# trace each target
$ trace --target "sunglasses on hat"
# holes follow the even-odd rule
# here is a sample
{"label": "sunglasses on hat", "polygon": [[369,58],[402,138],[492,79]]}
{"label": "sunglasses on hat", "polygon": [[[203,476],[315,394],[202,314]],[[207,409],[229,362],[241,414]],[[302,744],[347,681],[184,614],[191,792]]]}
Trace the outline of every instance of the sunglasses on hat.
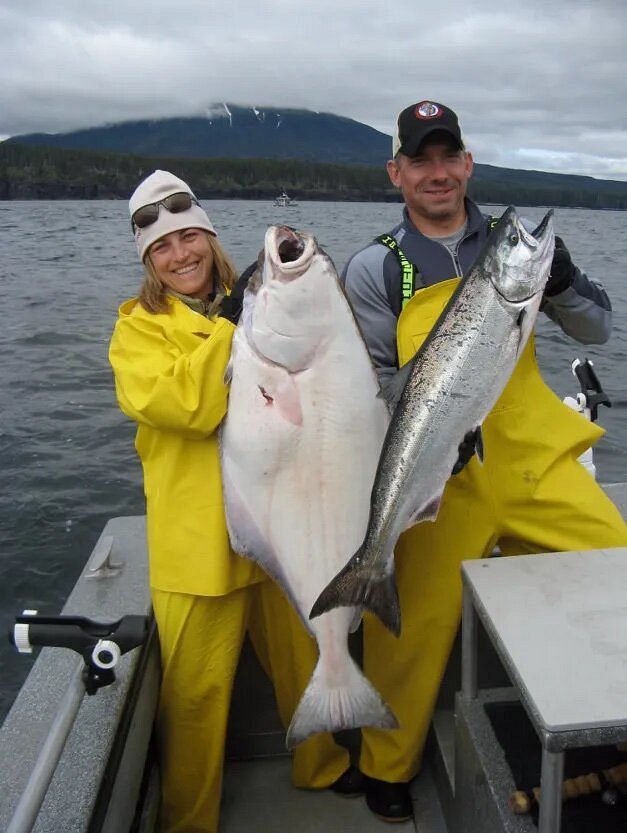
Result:
{"label": "sunglasses on hat", "polygon": [[171,213],[175,214],[189,210],[193,204],[200,206],[200,204],[196,198],[187,192],[177,192],[159,201],[145,205],[136,210],[131,218],[131,224],[134,232],[136,228],[142,229],[147,227],[157,221],[159,214],[159,207],[162,206]]}

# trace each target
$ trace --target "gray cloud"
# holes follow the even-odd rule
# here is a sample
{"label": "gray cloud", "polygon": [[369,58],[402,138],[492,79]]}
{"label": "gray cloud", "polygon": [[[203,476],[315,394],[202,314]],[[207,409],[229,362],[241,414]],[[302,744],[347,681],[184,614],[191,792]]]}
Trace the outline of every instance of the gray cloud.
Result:
{"label": "gray cloud", "polygon": [[142,2],[113,0],[105,4],[71,0],[25,0],[19,3],[0,5],[0,135],[12,135],[33,131],[56,132],[126,119],[202,113],[212,102],[301,107],[349,116],[391,134],[395,114],[404,106],[425,96],[445,102],[458,112],[468,144],[478,162],[627,179],[627,8],[621,0],[599,0],[594,4],[570,0],[534,0],[501,9],[483,0],[470,4],[456,0],[444,0],[425,9],[413,0],[384,4],[376,0],[319,0],[299,7],[290,0],[226,3],[191,0]]}

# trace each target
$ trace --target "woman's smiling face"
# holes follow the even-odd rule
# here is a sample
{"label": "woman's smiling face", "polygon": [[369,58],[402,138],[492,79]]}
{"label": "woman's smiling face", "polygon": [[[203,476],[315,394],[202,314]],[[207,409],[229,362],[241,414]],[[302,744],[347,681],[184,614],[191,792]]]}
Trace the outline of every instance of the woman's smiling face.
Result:
{"label": "woman's smiling face", "polygon": [[213,251],[206,230],[195,228],[187,228],[166,234],[151,245],[148,254],[158,278],[169,288],[179,293],[192,297],[206,299],[214,288],[213,283]]}

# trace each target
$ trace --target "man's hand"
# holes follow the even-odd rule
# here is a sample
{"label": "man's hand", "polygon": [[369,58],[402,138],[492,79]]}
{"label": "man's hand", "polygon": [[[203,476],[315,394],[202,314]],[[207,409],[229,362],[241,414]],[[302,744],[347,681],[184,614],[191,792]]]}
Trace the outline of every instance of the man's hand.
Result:
{"label": "man's hand", "polygon": [[551,270],[544,292],[544,297],[550,297],[562,292],[572,285],[575,275],[576,268],[573,263],[569,252],[564,242],[559,236],[555,236],[555,247]]}
{"label": "man's hand", "polygon": [[237,325],[242,311],[242,305],[244,293],[250,278],[257,268],[257,260],[244,270],[232,288],[230,295],[226,296],[222,299],[218,317],[223,317]]}

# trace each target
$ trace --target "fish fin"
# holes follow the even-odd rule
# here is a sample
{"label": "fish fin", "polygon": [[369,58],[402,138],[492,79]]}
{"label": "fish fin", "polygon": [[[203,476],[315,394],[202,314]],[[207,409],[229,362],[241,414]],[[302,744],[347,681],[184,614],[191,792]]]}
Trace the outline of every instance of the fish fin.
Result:
{"label": "fish fin", "polygon": [[481,426],[477,427],[467,432],[458,447],[458,458],[453,467],[451,474],[454,475],[462,471],[462,470],[470,460],[475,453],[482,464],[484,457],[484,450]]}
{"label": "fish fin", "polygon": [[307,631],[314,635],[312,624],[301,612],[295,597],[290,593],[289,585],[280,562],[271,546],[259,527],[246,501],[236,488],[234,479],[231,475],[229,458],[222,454],[222,475],[227,528],[232,549],[239,555],[259,565],[270,578],[277,584],[296,612],[303,623]]}
{"label": "fish fin", "polygon": [[397,719],[370,682],[365,677],[352,658],[348,657],[348,673],[342,668],[342,685],[333,686],[328,684],[329,672],[324,666],[322,658],[320,658],[309,683],[297,707],[287,732],[286,741],[287,748],[291,749],[312,735],[321,732],[335,732],[365,726],[390,729],[399,727]]}
{"label": "fish fin", "polygon": [[442,493],[436,496],[427,504],[417,511],[411,518],[408,524],[408,528],[423,521],[436,521],[442,499]]}
{"label": "fish fin", "polygon": [[519,340],[517,350],[517,356],[520,356],[524,345],[524,326],[526,315],[526,311],[524,307],[520,311],[516,324],[519,330]]}
{"label": "fish fin", "polygon": [[351,621],[349,625],[349,633],[353,633],[357,631],[361,623],[363,615],[363,608],[360,606],[355,608]]}
{"label": "fish fin", "polygon": [[238,349],[240,349],[240,340],[237,336],[239,335],[238,331],[235,332],[231,345],[231,349],[228,361],[224,373],[223,380],[226,385],[230,385],[233,378],[234,364]]}
{"label": "fish fin", "polygon": [[384,399],[388,405],[390,412],[393,412],[398,404],[406,384],[411,374],[413,362],[408,362],[389,379],[381,384],[381,389],[377,396]]}
{"label": "fish fin", "polygon": [[237,487],[237,477],[233,476],[231,458],[222,452],[221,459],[222,480],[227,528],[231,545],[234,551],[243,556],[255,561],[263,566],[266,561],[277,560],[272,555],[271,550],[266,539],[251,512],[246,500]]}
{"label": "fish fin", "polygon": [[380,578],[376,578],[361,567],[363,545],[346,565],[321,592],[311,610],[309,617],[311,619],[339,606],[362,606],[378,616],[384,625],[398,637],[401,627],[401,616],[397,589],[393,570]]}
{"label": "fish fin", "polygon": [[233,362],[231,357],[227,364],[224,374],[224,382],[227,386],[231,383],[233,374]]}
{"label": "fish fin", "polygon": [[517,324],[519,328],[519,340],[517,352],[517,356],[520,356],[527,342],[533,328],[536,316],[530,315],[526,307],[523,307],[520,312],[518,317]]}
{"label": "fish fin", "polygon": [[290,423],[298,426],[302,425],[303,420],[303,416],[299,390],[292,376],[288,373],[282,373],[278,382],[270,387],[259,386],[260,393],[264,398],[268,406],[274,406],[278,408],[279,413],[283,419]]}
{"label": "fish fin", "polygon": [[478,426],[476,430],[475,448],[478,459],[482,465],[484,461],[484,447],[481,426]]}

